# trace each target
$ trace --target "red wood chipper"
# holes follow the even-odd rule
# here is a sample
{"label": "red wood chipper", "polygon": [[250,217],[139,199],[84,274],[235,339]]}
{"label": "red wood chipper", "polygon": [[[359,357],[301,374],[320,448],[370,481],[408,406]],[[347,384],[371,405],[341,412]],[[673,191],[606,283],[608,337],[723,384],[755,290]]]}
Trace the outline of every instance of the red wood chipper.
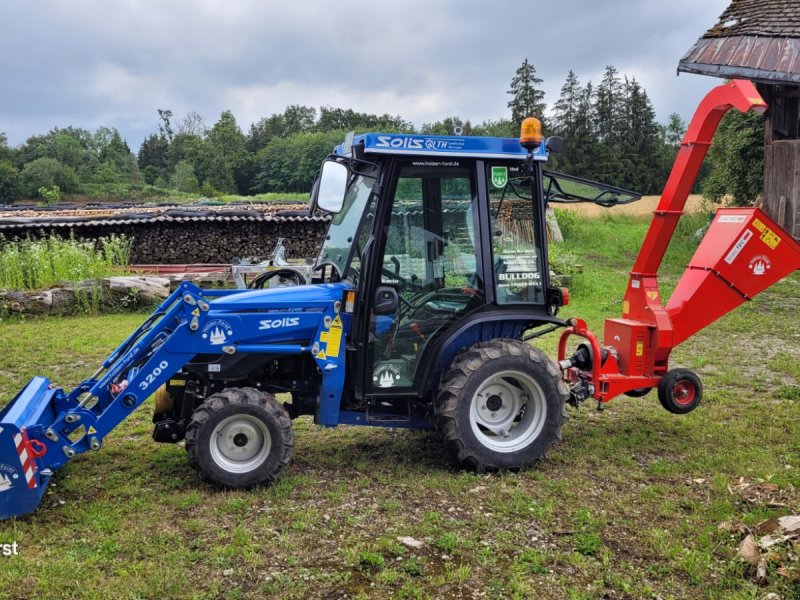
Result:
{"label": "red wood chipper", "polygon": [[[575,404],[592,397],[603,403],[622,393],[639,397],[657,386],[660,403],[670,412],[681,414],[693,410],[702,398],[702,384],[694,372],[681,368],[669,370],[668,361],[672,348],[800,267],[800,245],[760,208],[718,208],[708,230],[666,305],[662,302],[657,273],[719,122],[728,110],[765,112],[767,106],[751,82],[738,80],[711,90],[698,107],[686,133],[670,176],[630,276],[623,304],[622,318],[605,320],[604,346],[581,319],[572,319],[560,337],[559,360],[572,391],[571,400]],[[567,342],[572,335],[585,338],[571,358],[566,357]]]}

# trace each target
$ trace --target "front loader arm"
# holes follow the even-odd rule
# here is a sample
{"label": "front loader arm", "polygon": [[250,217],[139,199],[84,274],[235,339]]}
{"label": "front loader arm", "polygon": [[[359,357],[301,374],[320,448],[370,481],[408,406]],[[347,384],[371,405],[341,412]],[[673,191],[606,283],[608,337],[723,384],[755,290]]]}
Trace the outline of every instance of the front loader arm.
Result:
{"label": "front loader arm", "polygon": [[[76,456],[90,450],[99,450],[105,437],[172,376],[199,354],[261,354],[267,356],[312,355],[321,373],[320,401],[315,420],[322,425],[335,426],[339,421],[339,408],[344,378],[344,337],[350,326],[350,316],[340,312],[344,284],[319,285],[310,296],[307,289],[280,295],[273,291],[203,290],[186,281],[158,307],[139,328],[105,359],[96,372],[70,392],[55,387],[45,377],[35,377],[0,413],[0,519],[31,513],[39,504],[53,472]],[[265,298],[268,294],[270,301],[265,312]]]}

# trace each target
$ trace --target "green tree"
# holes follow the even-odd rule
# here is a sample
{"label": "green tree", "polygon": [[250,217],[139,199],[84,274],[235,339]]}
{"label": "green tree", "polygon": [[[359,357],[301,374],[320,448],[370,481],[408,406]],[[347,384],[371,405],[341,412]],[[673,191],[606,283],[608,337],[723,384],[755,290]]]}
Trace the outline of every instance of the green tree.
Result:
{"label": "green tree", "polygon": [[751,205],[763,191],[764,131],[764,116],[754,112],[742,113],[737,111],[729,111],[722,120],[713,139],[708,158],[711,164],[711,169],[702,186],[703,194],[706,198],[714,202],[720,202],[729,194],[734,205],[743,206]]}
{"label": "green tree", "polygon": [[321,162],[344,137],[345,132],[341,131],[302,133],[283,138],[274,138],[258,154],[255,159],[255,169],[256,175],[253,191],[257,193],[266,192],[309,192]]}
{"label": "green tree", "polygon": [[619,126],[619,137],[618,144],[622,185],[647,194],[657,193],[660,189],[660,151],[659,128],[655,120],[655,113],[647,93],[635,79],[625,77],[623,89],[623,111]]}
{"label": "green tree", "polygon": [[209,149],[210,161],[210,169],[206,177],[216,189],[225,193],[237,193],[250,157],[246,144],[246,139],[239,127],[231,111],[224,111],[221,115],[219,120],[208,133],[205,142]]}
{"label": "green tree", "polygon": [[199,187],[197,178],[192,165],[189,161],[183,160],[178,163],[170,180],[170,187],[180,192],[188,192],[190,193],[197,192]]}
{"label": "green tree", "polygon": [[511,81],[510,88],[507,93],[513,97],[507,104],[511,111],[511,119],[517,128],[525,117],[535,116],[544,122],[544,115],[546,108],[544,91],[537,87],[544,81],[537,77],[535,67],[530,64],[526,58],[517,70]]}
{"label": "green tree", "polygon": [[571,166],[574,170],[574,175],[590,178],[596,178],[595,160],[601,151],[596,130],[596,119],[594,101],[594,88],[591,81],[586,84],[580,96],[577,106],[575,131],[571,140],[567,140],[567,145],[571,154]]}
{"label": "green tree", "polygon": [[510,120],[501,118],[496,120],[487,120],[474,127],[474,135],[498,137],[509,137],[513,138],[517,137],[519,133],[518,129]]}
{"label": "green tree", "polygon": [[75,193],[79,191],[80,187],[77,175],[71,167],[63,164],[53,158],[38,158],[25,165],[21,174],[21,189],[23,194],[29,197],[40,197],[39,189],[44,188],[52,188],[56,186],[64,193]]}
{"label": "green tree", "polygon": [[[578,77],[573,70],[569,70],[565,83],[561,87],[559,98],[553,106],[553,115],[551,121],[553,133],[565,139],[565,146],[562,152],[554,157],[557,168],[575,174],[576,165],[580,160],[581,147],[576,143],[578,129],[584,124],[579,119],[584,91],[580,85]],[[582,115],[583,120],[587,117]]]}
{"label": "green tree", "polygon": [[276,137],[282,137],[310,131],[316,126],[316,108],[300,105],[289,105],[282,114],[274,114],[267,118],[263,118],[251,125],[247,140],[247,148],[251,153],[255,153],[268,144],[270,140]]}
{"label": "green tree", "polygon": [[[660,159],[659,176],[660,188],[662,188],[668,177],[678,153],[681,143],[686,131],[686,124],[678,113],[673,113],[669,116],[667,124],[660,126]],[[699,184],[700,177],[695,185]]]}
{"label": "green tree", "polygon": [[169,141],[171,142],[175,133],[171,123],[171,120],[173,116],[172,110],[166,109],[157,109],[160,121],[159,126],[159,133]]}
{"label": "green tree", "polygon": [[19,197],[20,189],[20,174],[17,168],[9,161],[0,161],[0,203],[7,204],[12,202]]}
{"label": "green tree", "polygon": [[160,177],[165,187],[169,185],[169,180],[178,163],[184,160],[188,161],[193,167],[196,176],[201,185],[208,180],[212,190],[213,186],[209,181],[212,168],[212,149],[203,139],[195,135],[181,134],[176,134],[168,148],[167,157],[167,174]]}
{"label": "green tree", "polygon": [[431,123],[426,123],[422,125],[420,133],[430,135],[454,135],[456,128],[461,128],[462,134],[467,136],[474,135],[474,130],[469,120],[464,120],[457,116],[443,118],[445,119]]}
{"label": "green tree", "polygon": [[6,161],[11,162],[13,159],[13,151],[8,145],[7,137],[4,132],[0,132],[0,161]]}
{"label": "green tree", "polygon": [[619,140],[621,123],[624,118],[624,97],[625,93],[623,83],[616,68],[612,66],[607,66],[603,76],[595,91],[595,109],[596,129],[600,141],[609,146],[614,146]]}
{"label": "green tree", "polygon": [[359,133],[370,131],[380,131],[388,133],[400,133],[413,131],[413,126],[399,116],[394,116],[386,114],[380,115],[356,112],[351,109],[334,108],[329,106],[320,107],[320,116],[315,127],[316,131],[355,131]]}
{"label": "green tree", "polygon": [[165,176],[168,171],[168,154],[170,146],[167,138],[159,134],[150,134],[144,141],[139,149],[138,158],[138,165],[144,176],[145,181],[152,185],[158,177]]}
{"label": "green tree", "polygon": [[592,166],[592,177],[602,182],[614,185],[624,185],[625,178],[621,155],[622,123],[625,117],[624,90],[623,83],[615,66],[607,66],[602,79],[594,91],[594,105],[593,110],[595,122],[594,127],[597,138],[599,151],[596,156]]}

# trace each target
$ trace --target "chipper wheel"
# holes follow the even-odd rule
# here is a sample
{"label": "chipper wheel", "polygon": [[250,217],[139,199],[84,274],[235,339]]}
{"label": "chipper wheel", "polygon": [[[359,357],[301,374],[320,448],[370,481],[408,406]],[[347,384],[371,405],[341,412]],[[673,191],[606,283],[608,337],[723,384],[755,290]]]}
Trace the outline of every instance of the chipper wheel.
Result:
{"label": "chipper wheel", "polygon": [[292,423],[285,409],[271,394],[252,388],[229,388],[210,396],[195,410],[186,432],[186,448],[191,466],[196,469],[205,481],[225,488],[246,488],[274,481],[289,461],[292,453],[294,438]]}
{"label": "chipper wheel", "polygon": [[682,368],[668,370],[659,383],[658,390],[658,398],[664,408],[668,411],[675,414],[685,414],[692,411],[699,405],[702,398],[703,388],[700,379],[693,371]]}
{"label": "chipper wheel", "polygon": [[457,465],[482,472],[506,469],[522,469],[545,457],[551,445],[561,438],[561,428],[568,418],[565,407],[569,392],[562,381],[560,368],[542,352],[520,341],[501,339],[475,345],[457,357],[446,374],[435,404],[437,428],[451,457]]}

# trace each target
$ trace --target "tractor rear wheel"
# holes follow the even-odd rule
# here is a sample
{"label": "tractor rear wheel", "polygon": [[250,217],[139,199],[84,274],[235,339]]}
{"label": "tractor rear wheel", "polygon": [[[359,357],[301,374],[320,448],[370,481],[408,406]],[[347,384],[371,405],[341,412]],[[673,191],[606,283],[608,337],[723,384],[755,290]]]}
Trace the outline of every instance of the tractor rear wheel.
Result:
{"label": "tractor rear wheel", "polygon": [[663,407],[668,411],[675,414],[685,414],[692,411],[699,405],[702,398],[703,388],[700,379],[693,371],[683,368],[677,368],[668,371],[659,382],[658,391],[658,398]]}
{"label": "tractor rear wheel", "polygon": [[210,396],[195,411],[186,431],[186,448],[191,466],[197,470],[203,480],[218,486],[228,488],[247,488],[274,481],[289,461],[292,453],[294,438],[292,423],[285,409],[272,395],[254,388],[229,388]]}
{"label": "tractor rear wheel", "polygon": [[517,340],[499,339],[477,344],[458,356],[444,377],[442,387],[435,401],[436,424],[447,451],[457,465],[479,471],[516,470],[525,468],[545,457],[552,444],[561,439],[561,429],[568,417],[564,406],[569,392],[562,381],[560,368],[541,351]]}

